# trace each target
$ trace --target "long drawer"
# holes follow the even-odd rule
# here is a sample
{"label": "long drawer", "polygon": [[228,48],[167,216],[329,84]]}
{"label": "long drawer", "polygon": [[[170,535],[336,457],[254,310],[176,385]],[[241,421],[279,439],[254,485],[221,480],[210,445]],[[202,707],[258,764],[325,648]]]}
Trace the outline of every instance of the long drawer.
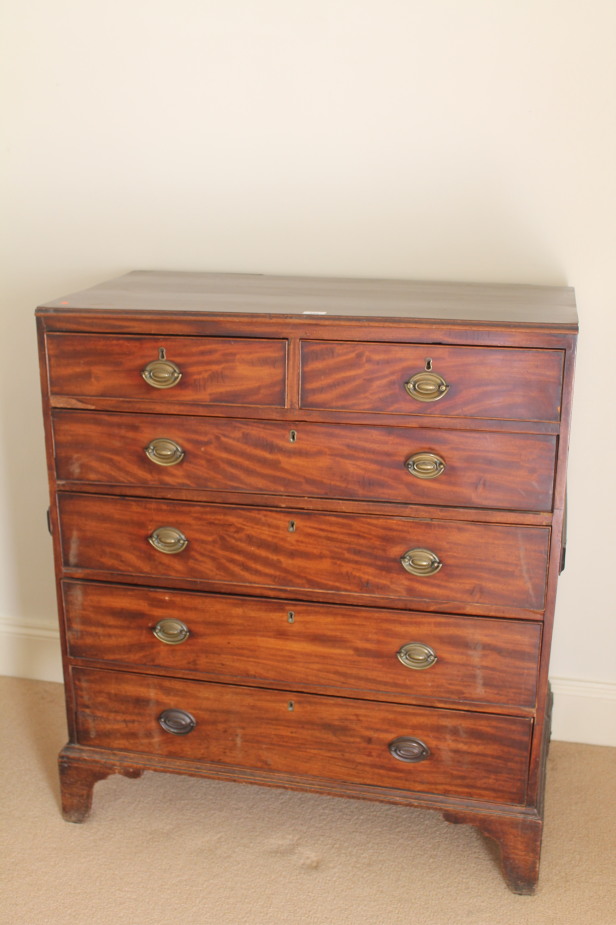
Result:
{"label": "long drawer", "polygon": [[558,421],[560,417],[563,363],[563,353],[559,350],[399,344],[303,341],[302,348],[301,408],[408,414],[430,414],[517,420]]}
{"label": "long drawer", "polygon": [[49,381],[51,395],[103,398],[124,398],[145,401],[165,401],[260,406],[285,406],[287,341],[250,338],[121,336],[77,334],[49,334],[47,338]]}
{"label": "long drawer", "polygon": [[529,719],[382,703],[184,680],[93,669],[73,669],[76,708],[77,740],[81,745],[199,761],[222,767],[259,770],[389,788],[521,804],[525,798],[525,783],[532,723]]}
{"label": "long drawer", "polygon": [[381,699],[435,699],[533,708],[535,701],[541,629],[536,623],[326,605],[278,600],[264,600],[158,589],[68,581],[63,583],[69,656],[131,667],[199,674],[207,679],[345,691],[355,697]]}
{"label": "long drawer", "polygon": [[551,510],[556,437],[547,435],[498,433],[486,431],[451,431],[433,428],[381,427],[177,416],[56,411],[53,416],[57,475],[59,480],[128,485],[139,485],[323,497],[524,510]]}
{"label": "long drawer", "polygon": [[307,590],[365,596],[407,601],[444,602],[450,607],[488,605],[541,611],[544,604],[550,529],[545,527],[468,523],[365,515],[341,514],[174,502],[65,493],[59,496],[63,567],[83,572],[115,573],[119,576],[147,576],[162,582],[166,577],[226,585],[212,590],[266,593]]}

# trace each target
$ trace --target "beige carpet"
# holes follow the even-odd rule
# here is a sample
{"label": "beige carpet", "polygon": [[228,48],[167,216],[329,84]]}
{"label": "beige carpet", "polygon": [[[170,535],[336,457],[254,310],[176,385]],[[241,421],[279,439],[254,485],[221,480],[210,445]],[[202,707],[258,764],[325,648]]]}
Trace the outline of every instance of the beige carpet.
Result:
{"label": "beige carpet", "polygon": [[4,925],[248,925],[458,925],[540,925],[614,925],[616,921],[616,749],[553,743],[549,762],[546,823],[540,884],[535,897],[516,897],[505,888],[492,849],[472,827],[448,825],[438,814],[379,804],[149,773],[136,782],[115,776],[95,786],[93,815],[83,825],[66,824],[59,815],[56,755],[65,740],[62,688],[58,685],[0,677],[0,786],[0,922]]}

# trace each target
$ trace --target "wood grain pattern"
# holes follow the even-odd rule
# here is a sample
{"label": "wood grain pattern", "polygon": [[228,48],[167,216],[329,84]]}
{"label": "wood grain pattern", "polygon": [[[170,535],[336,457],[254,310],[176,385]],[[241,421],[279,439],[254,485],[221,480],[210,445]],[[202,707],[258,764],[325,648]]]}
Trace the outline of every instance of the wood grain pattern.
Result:
{"label": "wood grain pattern", "polygon": [[89,760],[81,760],[74,754],[70,754],[70,749],[63,749],[60,753],[58,761],[59,768],[63,819],[69,822],[81,824],[90,813],[94,786],[97,782],[104,779],[113,773],[119,773],[130,778],[138,778],[142,776],[144,768],[132,767],[126,763],[115,766],[107,760],[94,759],[90,756]]}
{"label": "wood grain pattern", "polygon": [[[409,415],[462,415],[475,418],[488,418],[557,421],[560,416],[563,358],[562,351],[503,349],[440,346],[314,342],[307,341],[302,344],[301,406],[305,408],[397,413]],[[404,386],[411,377],[425,369],[428,358],[434,372],[443,377],[449,386],[449,391],[436,402],[421,402],[408,395]]]}
{"label": "wood grain pattern", "polygon": [[[508,434],[485,431],[452,432],[443,429],[378,427],[252,420],[126,414],[104,415],[94,412],[56,411],[53,416],[57,472],[59,480],[196,489],[289,495],[478,507],[527,511],[551,509],[556,437],[536,434]],[[172,438],[186,453],[181,463],[168,467],[158,466],[148,459],[143,449],[156,437]],[[422,480],[410,475],[404,463],[416,452],[433,452],[445,460],[446,471],[436,479]]]}
{"label": "wood grain pattern", "polygon": [[[69,654],[75,658],[97,660],[152,670],[168,669],[183,677],[195,673],[211,680],[286,685],[295,690],[330,689],[364,699],[414,701],[449,700],[455,703],[486,703],[532,708],[535,699],[541,631],[540,624],[467,617],[310,604],[292,601],[252,599],[158,589],[70,582],[63,583]],[[420,641],[434,649],[438,660],[432,667],[420,671],[403,666],[396,653],[404,644]],[[191,634],[183,644],[171,645],[160,642],[151,631],[162,619],[182,619]]]}
{"label": "wood grain pattern", "polygon": [[[573,290],[559,288],[138,272],[37,309],[45,429],[70,741],[60,756],[65,817],[78,822],[88,813],[94,783],[113,772],[136,776],[144,770],[168,771],[439,809],[449,820],[473,824],[500,844],[504,877],[515,892],[531,893],[537,881],[549,723],[548,665],[564,521],[565,477],[577,325]],[[421,403],[408,396],[403,384],[429,360],[450,387],[437,403]],[[169,390],[151,389],[140,374],[161,349],[183,370],[180,384]],[[181,464],[166,470],[147,461],[143,449],[156,435],[176,440],[186,452]],[[437,574],[421,579],[404,572],[399,558],[416,546],[432,549],[444,564]],[[445,458],[446,470],[437,480],[420,482],[404,469],[408,457],[423,450]],[[152,530],[170,524],[187,534],[188,549],[176,556],[155,552],[147,540]],[[424,672],[405,668],[395,653],[410,641],[432,646],[438,661]],[[387,747],[397,736],[420,738],[431,754],[414,765],[396,760]],[[169,707],[193,712],[198,724],[186,737],[162,731],[158,716]],[[185,618],[190,636],[179,647],[162,644],[151,632],[161,618]]]}
{"label": "wood grain pattern", "polygon": [[[372,596],[404,598],[409,601],[467,602],[542,610],[544,603],[549,533],[547,528],[414,520],[404,518],[382,517],[155,501],[67,493],[60,497],[63,560],[66,569],[110,571],[124,576],[147,575],[162,581],[166,577],[227,583],[230,590],[260,593],[308,589],[338,593],[346,591],[365,596],[367,604]],[[439,573],[419,578],[406,572],[399,561],[412,548],[429,548],[444,562]],[[174,526],[188,538],[188,547],[180,554],[168,555],[153,549],[147,538],[161,526]]]}
{"label": "wood grain pattern", "polygon": [[[440,710],[226,685],[158,678],[126,672],[74,669],[79,744],[100,748],[148,752],[169,757],[194,759],[234,766],[337,779],[382,787],[404,787],[414,791],[451,794],[521,804],[524,799],[524,769],[528,760],[531,720],[451,710]],[[428,745],[430,757],[414,765],[396,759],[388,752],[388,744],[401,735],[417,737]],[[163,731],[157,718],[168,708],[184,709],[196,719],[196,728],[187,735],[177,736]]]}
{"label": "wood grain pattern", "polygon": [[[284,406],[286,390],[286,341],[251,338],[180,338],[163,335],[156,337],[141,336],[117,337],[106,335],[68,334],[51,334],[46,337],[51,394],[79,397],[99,396],[139,399],[155,402],[189,402],[276,406]],[[142,378],[142,370],[152,361],[157,360],[161,347],[165,350],[167,359],[179,367],[183,376],[178,384],[168,389],[153,388]]]}
{"label": "wood grain pattern", "polygon": [[513,892],[522,895],[534,895],[538,881],[543,825],[543,820],[537,817],[519,818],[498,814],[490,815],[449,811],[443,813],[445,820],[457,824],[470,824],[475,826],[486,836],[495,841],[498,847],[501,870],[508,885]]}

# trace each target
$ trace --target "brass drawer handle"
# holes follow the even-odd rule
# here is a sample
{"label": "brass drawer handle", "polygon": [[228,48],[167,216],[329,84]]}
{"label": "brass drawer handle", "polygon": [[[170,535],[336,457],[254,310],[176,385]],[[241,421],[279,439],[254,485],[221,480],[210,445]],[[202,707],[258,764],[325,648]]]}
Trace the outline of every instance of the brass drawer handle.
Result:
{"label": "brass drawer handle", "polygon": [[433,372],[424,370],[412,376],[405,384],[405,388],[408,394],[415,399],[422,402],[433,402],[439,400],[446,394],[450,387],[448,383],[439,375]]}
{"label": "brass drawer handle", "polygon": [[145,449],[146,456],[154,463],[161,466],[172,466],[178,464],[183,460],[185,453],[181,446],[174,441],[168,438],[161,437],[153,439]]}
{"label": "brass drawer handle", "polygon": [[159,358],[148,364],[142,372],[142,376],[147,383],[154,388],[163,389],[171,388],[178,384],[182,376],[182,374],[178,366],[170,360]]}
{"label": "brass drawer handle", "polygon": [[435,651],[429,646],[420,642],[412,642],[406,644],[400,648],[396,654],[400,662],[406,667],[417,670],[423,670],[431,667],[438,660]]}
{"label": "brass drawer handle", "polygon": [[184,710],[171,708],[163,711],[158,718],[159,723],[165,731],[174,735],[185,735],[193,731],[197,724],[193,716],[188,712]]}
{"label": "brass drawer handle", "polygon": [[167,554],[177,554],[183,551],[188,545],[188,540],[180,530],[174,527],[168,526],[162,526],[153,531],[148,540],[153,547],[160,552]]}
{"label": "brass drawer handle", "polygon": [[416,763],[424,760],[430,756],[430,750],[422,741],[416,738],[407,736],[401,736],[389,743],[388,747],[389,751],[393,757],[401,761],[409,763]]}
{"label": "brass drawer handle", "polygon": [[183,643],[190,635],[188,628],[182,621],[174,618],[166,618],[161,620],[153,627],[152,631],[155,637],[160,641],[169,645],[175,645]]}
{"label": "brass drawer handle", "polygon": [[444,471],[446,467],[445,461],[439,456],[430,452],[419,452],[414,454],[406,460],[405,465],[410,474],[420,479],[433,479],[439,477]]}
{"label": "brass drawer handle", "polygon": [[405,570],[414,575],[420,577],[430,576],[435,574],[441,569],[443,564],[435,553],[429,550],[421,548],[415,548],[408,551],[401,557],[400,561]]}

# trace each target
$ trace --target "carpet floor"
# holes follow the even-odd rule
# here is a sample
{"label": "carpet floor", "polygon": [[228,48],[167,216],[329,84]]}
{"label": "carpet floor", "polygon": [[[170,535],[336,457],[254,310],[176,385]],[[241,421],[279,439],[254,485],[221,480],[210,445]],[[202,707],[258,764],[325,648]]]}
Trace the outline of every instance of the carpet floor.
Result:
{"label": "carpet floor", "polygon": [[534,898],[510,894],[498,870],[495,849],[473,827],[449,825],[436,812],[147,772],[139,781],[113,776],[95,786],[92,816],[80,826],[61,820],[55,756],[66,740],[62,685],[0,677],[0,853],[0,922],[4,925],[317,925],[603,925],[616,925],[616,749],[553,742],[549,758],[542,865],[538,890]]}

